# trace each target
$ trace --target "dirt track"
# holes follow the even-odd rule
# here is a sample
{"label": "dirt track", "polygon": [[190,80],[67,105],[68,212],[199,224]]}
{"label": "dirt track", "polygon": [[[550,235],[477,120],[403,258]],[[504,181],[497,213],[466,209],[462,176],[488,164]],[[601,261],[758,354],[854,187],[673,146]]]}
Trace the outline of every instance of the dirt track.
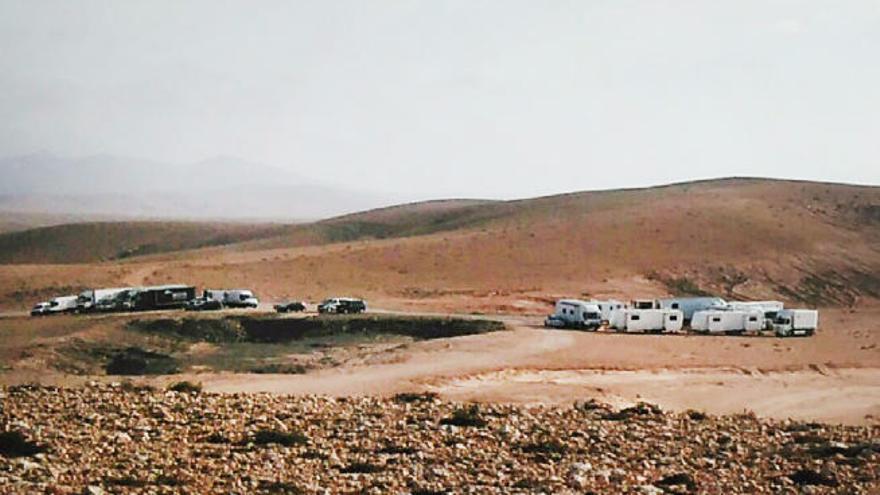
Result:
{"label": "dirt track", "polygon": [[419,343],[384,364],[337,368],[299,376],[279,375],[228,375],[198,376],[211,391],[346,395],[389,394],[407,390],[433,390],[450,399],[526,403],[565,403],[594,396],[622,404],[645,398],[673,409],[700,409],[715,413],[730,413],[750,409],[761,415],[860,424],[880,422],[880,333],[871,330],[880,309],[857,314],[830,309],[823,314],[827,329],[813,338],[779,339],[768,337],[726,337],[600,334],[540,329],[531,321],[517,317],[507,320],[513,331]]}

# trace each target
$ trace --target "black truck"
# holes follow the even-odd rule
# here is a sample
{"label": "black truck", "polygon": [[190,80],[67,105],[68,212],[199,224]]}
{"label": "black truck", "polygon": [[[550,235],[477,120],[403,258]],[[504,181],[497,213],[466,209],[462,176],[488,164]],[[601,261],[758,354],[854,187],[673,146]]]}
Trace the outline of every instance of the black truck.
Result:
{"label": "black truck", "polygon": [[128,309],[135,311],[141,311],[165,309],[177,309],[185,307],[187,303],[196,298],[196,290],[194,286],[180,285],[164,285],[162,286],[157,286],[138,288],[132,292],[129,300],[126,305]]}

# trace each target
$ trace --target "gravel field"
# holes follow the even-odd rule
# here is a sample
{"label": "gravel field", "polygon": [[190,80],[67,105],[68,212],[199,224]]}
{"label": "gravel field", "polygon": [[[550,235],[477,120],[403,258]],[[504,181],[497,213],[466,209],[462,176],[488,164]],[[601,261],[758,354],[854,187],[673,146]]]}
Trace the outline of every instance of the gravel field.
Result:
{"label": "gravel field", "polygon": [[121,493],[391,493],[875,493],[880,489],[880,426],[853,427],[758,419],[750,414],[716,417],[692,411],[673,415],[645,403],[621,411],[591,400],[564,407],[535,407],[489,404],[474,406],[440,401],[431,395],[405,394],[387,398],[342,398],[162,391],[126,384],[91,384],[83,388],[9,387],[0,390],[0,493]]}

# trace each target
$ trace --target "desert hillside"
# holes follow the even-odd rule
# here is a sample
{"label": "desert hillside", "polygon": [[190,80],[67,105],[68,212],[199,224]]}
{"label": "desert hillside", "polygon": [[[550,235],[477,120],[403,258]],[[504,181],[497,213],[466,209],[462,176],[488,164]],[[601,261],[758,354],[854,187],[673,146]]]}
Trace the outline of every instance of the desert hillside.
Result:
{"label": "desert hillside", "polygon": [[[112,262],[66,266],[0,266],[0,304],[21,307],[27,297],[61,288],[102,283],[113,285],[183,281],[203,286],[248,286],[268,300],[292,297],[315,299],[338,293],[359,294],[392,307],[413,307],[460,311],[544,311],[548,299],[560,294],[611,296],[713,293],[728,297],[774,297],[811,305],[850,305],[880,298],[880,188],[805,182],[752,179],[725,179],[642,189],[576,193],[518,201],[431,203],[376,210],[294,228],[243,243]],[[54,244],[47,237],[39,245]]]}
{"label": "desert hillside", "polygon": [[138,222],[86,222],[42,227],[12,232],[0,233],[0,264],[62,264],[117,260],[137,256],[241,242],[261,237],[276,236],[284,230],[284,226],[276,224],[212,223],[143,221]]}

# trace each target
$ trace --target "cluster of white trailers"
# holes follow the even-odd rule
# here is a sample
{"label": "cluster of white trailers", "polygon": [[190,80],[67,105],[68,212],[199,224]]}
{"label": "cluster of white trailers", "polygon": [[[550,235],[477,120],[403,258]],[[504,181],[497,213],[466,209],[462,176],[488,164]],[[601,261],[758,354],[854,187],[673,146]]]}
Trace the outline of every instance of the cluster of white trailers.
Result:
{"label": "cluster of white trailers", "polygon": [[620,332],[662,333],[677,333],[689,328],[692,332],[711,334],[739,334],[772,331],[778,336],[812,335],[818,326],[818,311],[811,309],[786,309],[781,301],[728,301],[715,297],[685,297],[677,298],[634,300],[628,303],[615,300],[589,300],[563,299],[556,302],[555,313],[545,320],[545,326],[589,329],[594,330],[603,327]]}

